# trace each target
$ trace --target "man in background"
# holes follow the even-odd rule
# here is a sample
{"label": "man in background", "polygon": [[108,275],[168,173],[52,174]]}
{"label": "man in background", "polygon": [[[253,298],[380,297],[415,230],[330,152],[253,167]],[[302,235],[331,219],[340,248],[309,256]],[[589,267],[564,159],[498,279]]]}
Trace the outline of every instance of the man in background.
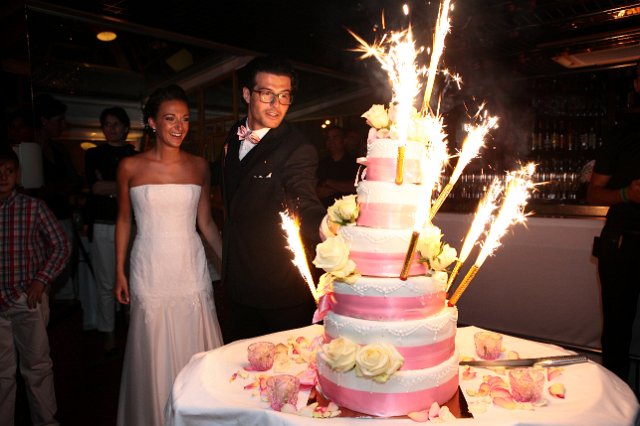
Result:
{"label": "man in background", "polygon": [[318,178],[317,194],[324,206],[328,207],[332,205],[336,199],[356,192],[355,183],[356,175],[359,167],[356,161],[356,157],[352,156],[347,149],[345,136],[345,132],[342,128],[334,126],[327,129],[325,143],[327,155],[320,161],[317,174]]}
{"label": "man in background", "polygon": [[116,304],[114,290],[115,278],[115,225],[117,213],[116,169],[121,159],[137,154],[134,147],[126,142],[130,126],[130,118],[122,107],[112,107],[103,110],[100,116],[101,126],[106,142],[100,146],[87,150],[85,158],[85,176],[89,186],[90,194],[86,208],[86,222],[89,226],[89,233],[91,241],[91,260],[97,287],[97,330],[105,335],[104,350],[110,354],[116,350],[115,325]]}
{"label": "man in background", "polygon": [[[601,287],[601,294],[603,311],[602,352],[603,365],[624,380],[628,380],[630,365],[629,355],[638,300],[640,293],[640,277],[637,273],[637,264],[640,257],[640,126],[636,117],[628,117],[609,136],[598,153],[587,193],[588,203],[609,206],[605,225],[594,248],[594,253],[598,259],[598,269]],[[636,93],[640,93],[640,61],[635,66],[636,75],[633,82]]]}

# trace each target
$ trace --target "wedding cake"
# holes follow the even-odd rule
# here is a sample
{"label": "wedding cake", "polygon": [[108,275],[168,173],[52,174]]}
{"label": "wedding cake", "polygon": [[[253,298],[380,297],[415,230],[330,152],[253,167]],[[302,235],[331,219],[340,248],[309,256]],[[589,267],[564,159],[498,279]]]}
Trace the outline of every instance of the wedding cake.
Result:
{"label": "wedding cake", "polygon": [[388,112],[382,105],[375,105],[364,116],[372,127],[367,142],[367,157],[359,160],[367,168],[360,173],[356,195],[344,197],[328,209],[325,227],[326,240],[317,247],[314,264],[326,271],[320,282],[321,297],[316,319],[323,319],[326,342],[317,357],[318,381],[323,395],[340,406],[364,414],[386,417],[404,415],[429,408],[434,401],[443,406],[458,390],[458,355],[455,345],[457,309],[446,304],[446,267],[455,259],[456,251],[441,241],[441,231],[427,220],[418,228],[420,236],[415,255],[404,280],[400,277],[420,209],[430,202],[424,186],[426,174],[424,158],[429,155],[428,140],[409,134],[405,143],[402,184],[395,183],[398,148],[401,142],[393,138],[388,119],[380,122],[380,115],[387,116]]}

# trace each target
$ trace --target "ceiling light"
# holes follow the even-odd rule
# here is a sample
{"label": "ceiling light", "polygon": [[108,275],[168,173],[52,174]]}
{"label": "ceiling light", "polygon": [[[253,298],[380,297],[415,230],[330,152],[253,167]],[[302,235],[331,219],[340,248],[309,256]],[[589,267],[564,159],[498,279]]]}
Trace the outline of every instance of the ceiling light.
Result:
{"label": "ceiling light", "polygon": [[103,32],[99,32],[96,36],[98,40],[105,42],[109,42],[114,40],[117,38],[117,34],[115,32],[109,31],[101,31]]}

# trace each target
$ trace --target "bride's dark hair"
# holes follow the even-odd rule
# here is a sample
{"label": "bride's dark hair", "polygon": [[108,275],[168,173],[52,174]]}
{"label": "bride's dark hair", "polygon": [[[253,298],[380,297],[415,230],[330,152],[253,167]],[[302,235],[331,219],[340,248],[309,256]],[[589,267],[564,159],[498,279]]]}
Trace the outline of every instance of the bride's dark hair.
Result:
{"label": "bride's dark hair", "polygon": [[158,88],[150,95],[143,109],[143,117],[145,126],[148,126],[148,119],[151,118],[155,119],[160,107],[163,102],[174,100],[179,100],[184,102],[188,105],[188,98],[184,90],[179,86],[175,84]]}

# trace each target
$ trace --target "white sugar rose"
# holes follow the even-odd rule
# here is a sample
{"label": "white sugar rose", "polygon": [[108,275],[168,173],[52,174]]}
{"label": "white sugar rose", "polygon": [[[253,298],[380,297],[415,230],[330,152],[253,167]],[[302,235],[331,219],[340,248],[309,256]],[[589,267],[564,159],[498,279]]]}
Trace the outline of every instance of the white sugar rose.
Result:
{"label": "white sugar rose", "polygon": [[382,383],[386,382],[390,376],[402,367],[404,359],[394,346],[386,343],[379,343],[364,346],[360,348],[356,356],[356,372],[357,376],[362,377],[369,378],[377,382]]}
{"label": "white sugar rose", "polygon": [[429,259],[436,256],[440,253],[441,245],[441,240],[442,234],[440,228],[433,226],[429,226],[421,231],[420,236],[418,242],[417,249],[423,259]]}
{"label": "white sugar rose", "polygon": [[355,361],[359,346],[355,343],[348,339],[342,337],[333,340],[327,344],[323,345],[320,355],[323,360],[334,370],[338,372],[346,372],[355,367]]}
{"label": "white sugar rose", "polygon": [[316,246],[316,256],[313,262],[315,266],[333,274],[334,272],[344,269],[349,261],[349,251],[345,241],[340,235],[326,238],[326,240]]}
{"label": "white sugar rose", "polygon": [[384,105],[375,104],[361,116],[366,119],[368,125],[374,128],[379,129],[385,128],[389,126],[389,117]]}
{"label": "white sugar rose", "polygon": [[328,208],[327,213],[331,221],[343,225],[351,224],[355,223],[359,213],[358,205],[356,199],[357,195],[347,195],[337,200]]}
{"label": "white sugar rose", "polygon": [[457,259],[457,252],[455,248],[453,248],[447,244],[443,244],[441,248],[441,253],[429,260],[430,266],[432,270],[440,271],[445,269],[453,262]]}

